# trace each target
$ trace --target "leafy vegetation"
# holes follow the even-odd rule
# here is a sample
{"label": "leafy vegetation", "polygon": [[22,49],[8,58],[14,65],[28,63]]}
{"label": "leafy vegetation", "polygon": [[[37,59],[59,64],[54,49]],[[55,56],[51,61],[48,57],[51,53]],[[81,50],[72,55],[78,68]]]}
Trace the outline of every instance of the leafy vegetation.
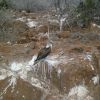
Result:
{"label": "leafy vegetation", "polygon": [[[94,17],[100,16],[99,12],[100,8],[99,5],[100,7],[100,0],[95,1],[93,0],[85,0],[84,2],[82,1],[80,2],[77,8],[77,13],[79,14],[78,19],[85,23],[85,25],[87,25],[91,22],[94,21]],[[98,9],[99,9],[99,10],[98,11]]]}
{"label": "leafy vegetation", "polygon": [[6,8],[7,9],[8,8],[8,4],[6,0],[0,0],[0,9]]}
{"label": "leafy vegetation", "polygon": [[77,7],[77,11],[79,14],[79,18],[78,16],[79,20],[80,20],[85,23],[85,25],[90,23],[91,19],[92,21],[92,17],[94,2],[93,4],[92,0],[85,0],[85,2],[81,1],[83,2],[80,2],[79,6]]}

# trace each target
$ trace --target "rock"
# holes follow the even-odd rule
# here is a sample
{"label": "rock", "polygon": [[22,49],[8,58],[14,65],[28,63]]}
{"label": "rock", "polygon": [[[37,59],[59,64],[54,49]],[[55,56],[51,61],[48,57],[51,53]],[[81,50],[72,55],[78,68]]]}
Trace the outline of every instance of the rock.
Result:
{"label": "rock", "polygon": [[[40,100],[42,96],[42,91],[37,88],[33,86],[29,83],[25,81],[24,81],[21,79],[16,79],[16,82],[18,83],[13,84],[15,83],[10,84],[5,93],[3,93],[5,88],[9,85],[6,84],[9,84],[10,81],[8,80],[12,78],[11,77],[8,78],[4,80],[0,81],[0,95],[1,93],[3,97],[2,100],[16,100],[14,99],[19,100],[25,100],[23,99],[28,100]],[[13,88],[11,87],[14,86]]]}

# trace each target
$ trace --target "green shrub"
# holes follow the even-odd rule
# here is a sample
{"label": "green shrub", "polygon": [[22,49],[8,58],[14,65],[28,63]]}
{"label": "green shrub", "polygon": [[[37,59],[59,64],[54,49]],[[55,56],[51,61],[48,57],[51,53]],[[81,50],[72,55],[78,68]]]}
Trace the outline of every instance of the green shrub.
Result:
{"label": "green shrub", "polygon": [[4,8],[8,8],[8,5],[6,0],[0,0],[0,9]]}
{"label": "green shrub", "polygon": [[96,11],[96,9],[95,4],[96,4],[94,0],[86,0],[83,2],[84,1],[80,2],[80,3],[77,8],[77,12],[80,16],[79,15],[78,19],[83,21],[85,24],[86,25],[88,25],[92,20],[93,22],[94,15]]}
{"label": "green shrub", "polygon": [[95,2],[92,0],[85,0],[85,7],[88,9],[90,9],[94,7]]}

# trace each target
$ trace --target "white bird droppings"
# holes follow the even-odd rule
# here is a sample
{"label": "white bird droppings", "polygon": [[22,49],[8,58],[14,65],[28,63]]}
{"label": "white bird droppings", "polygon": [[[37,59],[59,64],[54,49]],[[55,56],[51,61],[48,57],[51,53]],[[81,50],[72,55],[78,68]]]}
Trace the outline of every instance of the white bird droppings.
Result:
{"label": "white bird droppings", "polygon": [[11,64],[11,70],[13,71],[17,71],[21,70],[22,66],[23,66],[22,63],[18,63],[14,62]]}
{"label": "white bird droppings", "polygon": [[94,84],[95,85],[99,84],[99,75],[97,75],[93,77],[92,80]]}
{"label": "white bird droppings", "polygon": [[29,62],[28,65],[31,66],[33,65],[35,60],[36,60],[37,56],[35,54]]}
{"label": "white bird droppings", "polygon": [[[76,100],[76,99],[74,99],[74,98],[77,98],[77,100],[86,100],[84,98],[86,98],[88,95],[89,92],[86,87],[83,85],[76,86],[71,89],[68,95],[68,98],[73,98],[73,99],[68,99],[68,100]],[[73,98],[73,97],[75,97]]]}

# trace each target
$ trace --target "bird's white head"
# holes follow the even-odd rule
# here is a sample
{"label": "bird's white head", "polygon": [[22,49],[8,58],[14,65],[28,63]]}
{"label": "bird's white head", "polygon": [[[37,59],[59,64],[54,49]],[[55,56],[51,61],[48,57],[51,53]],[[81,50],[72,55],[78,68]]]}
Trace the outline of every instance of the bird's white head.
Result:
{"label": "bird's white head", "polygon": [[46,48],[47,48],[51,47],[52,49],[52,42],[50,41],[51,42],[47,43]]}

